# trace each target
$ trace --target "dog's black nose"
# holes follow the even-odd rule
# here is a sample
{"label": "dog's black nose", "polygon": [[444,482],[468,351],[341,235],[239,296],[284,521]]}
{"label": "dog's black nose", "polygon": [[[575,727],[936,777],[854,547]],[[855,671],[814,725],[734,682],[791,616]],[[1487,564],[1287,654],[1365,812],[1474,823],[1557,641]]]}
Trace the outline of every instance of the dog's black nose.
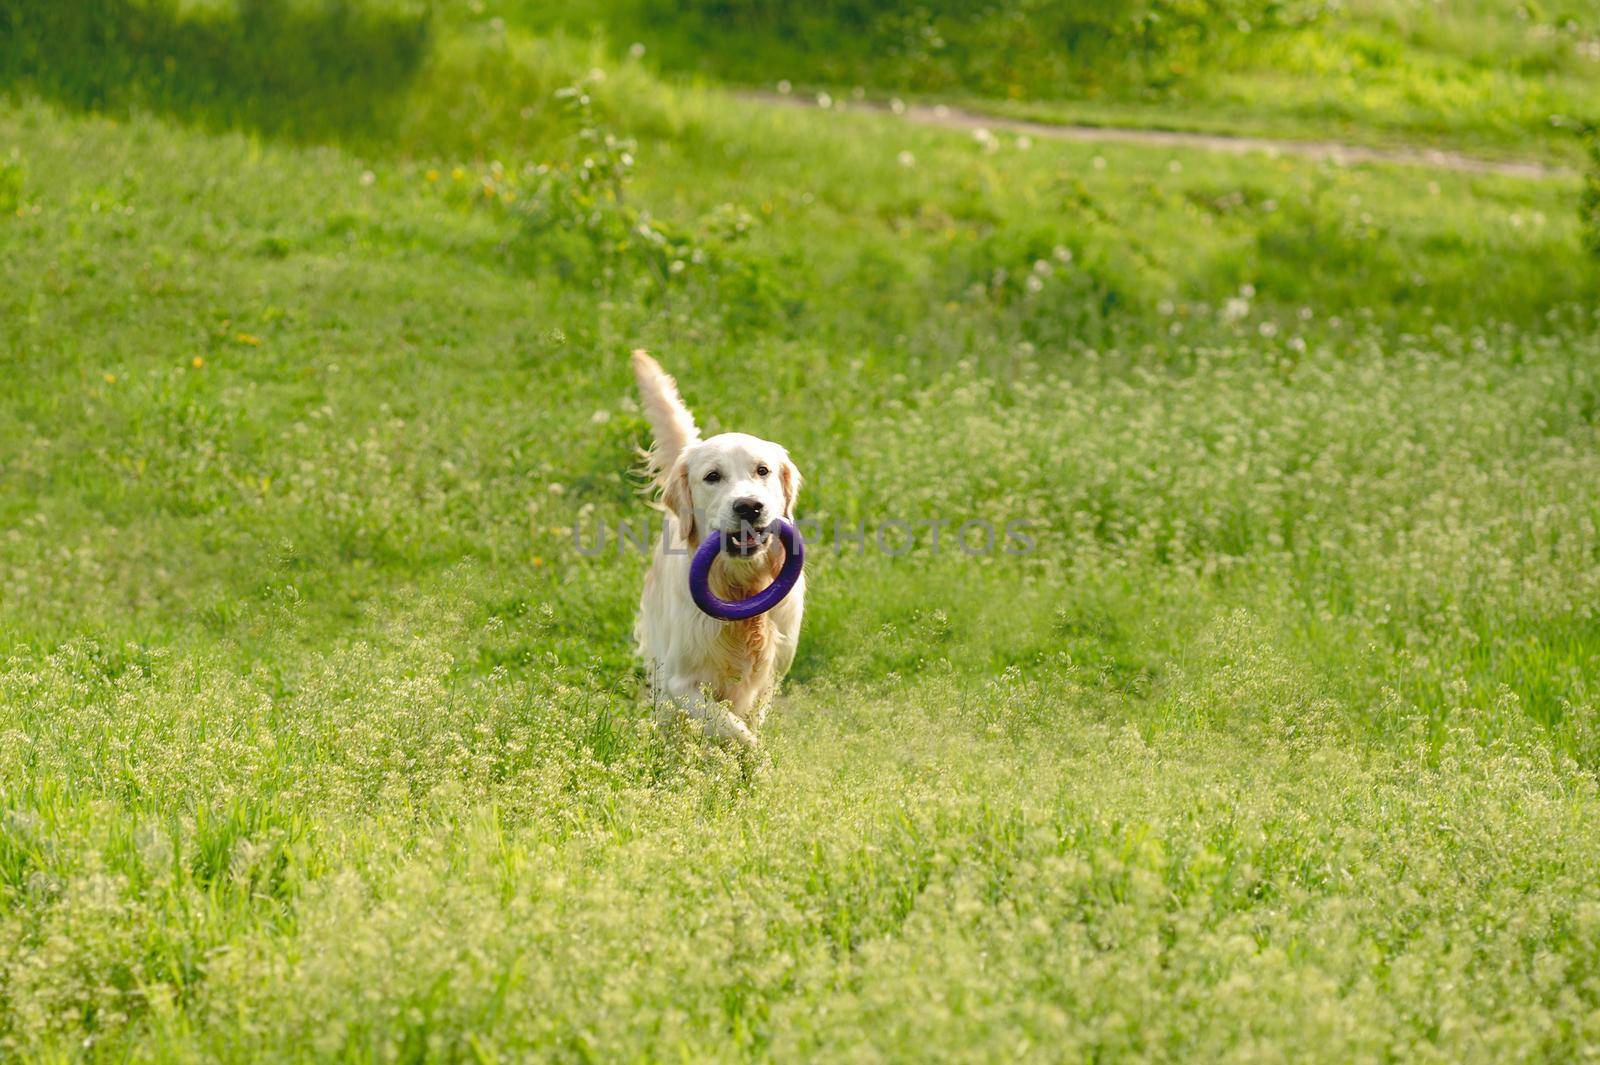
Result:
{"label": "dog's black nose", "polygon": [[764,512],[764,503],[756,499],[743,499],[736,501],[733,505],[734,512],[742,521],[753,523],[760,520]]}

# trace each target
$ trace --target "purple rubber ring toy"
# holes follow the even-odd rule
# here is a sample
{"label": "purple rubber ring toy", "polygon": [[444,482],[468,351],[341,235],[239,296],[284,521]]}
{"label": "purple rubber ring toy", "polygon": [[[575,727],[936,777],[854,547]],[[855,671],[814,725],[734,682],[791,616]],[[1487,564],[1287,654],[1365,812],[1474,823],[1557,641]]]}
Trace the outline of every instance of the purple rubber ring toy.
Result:
{"label": "purple rubber ring toy", "polygon": [[724,600],[714,595],[709,588],[709,571],[722,548],[723,537],[721,531],[713,530],[697,550],[692,560],[689,572],[689,584],[694,603],[707,615],[724,621],[743,620],[763,614],[778,605],[791,591],[800,577],[804,563],[804,545],[798,529],[791,523],[781,518],[770,523],[786,550],[786,559],[778,575],[771,585],[747,599],[736,601]]}

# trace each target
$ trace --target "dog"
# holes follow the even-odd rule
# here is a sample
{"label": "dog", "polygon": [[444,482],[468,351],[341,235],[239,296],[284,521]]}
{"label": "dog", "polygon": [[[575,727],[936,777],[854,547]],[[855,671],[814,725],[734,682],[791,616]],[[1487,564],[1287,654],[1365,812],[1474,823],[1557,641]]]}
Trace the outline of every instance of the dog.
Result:
{"label": "dog", "polygon": [[801,628],[805,590],[804,574],[787,597],[767,613],[742,621],[722,621],[702,613],[691,598],[688,576],[692,556],[708,531],[722,532],[724,549],[711,568],[709,582],[713,594],[726,599],[745,599],[771,584],[784,563],[784,550],[769,526],[777,516],[792,521],[802,475],[781,445],[742,433],[726,433],[703,439],[673,380],[647,352],[632,353],[632,366],[654,441],[644,456],[649,485],[664,513],[663,535],[657,540],[645,578],[634,637],[649,674],[656,705],[667,714],[679,711],[700,722],[706,735],[754,749],[774,691],[794,660]]}

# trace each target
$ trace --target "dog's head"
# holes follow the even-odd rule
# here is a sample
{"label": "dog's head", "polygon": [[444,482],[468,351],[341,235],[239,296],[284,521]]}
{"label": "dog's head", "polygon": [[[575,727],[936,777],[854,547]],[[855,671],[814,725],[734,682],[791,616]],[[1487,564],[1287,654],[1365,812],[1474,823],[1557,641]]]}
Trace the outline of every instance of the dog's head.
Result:
{"label": "dog's head", "polygon": [[771,539],[770,524],[778,516],[792,520],[801,477],[783,446],[745,434],[725,433],[696,443],[685,449],[668,475],[662,502],[675,515],[686,541],[695,546],[706,532],[713,529],[723,532],[724,551],[739,558],[755,558],[767,550]]}

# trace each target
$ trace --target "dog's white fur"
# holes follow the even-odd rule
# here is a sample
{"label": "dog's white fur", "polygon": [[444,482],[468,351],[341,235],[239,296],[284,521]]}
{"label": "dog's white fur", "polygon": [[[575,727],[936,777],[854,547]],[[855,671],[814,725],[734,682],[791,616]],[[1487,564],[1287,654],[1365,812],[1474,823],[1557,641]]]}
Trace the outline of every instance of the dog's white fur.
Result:
{"label": "dog's white fur", "polygon": [[[693,552],[712,527],[730,535],[780,516],[792,521],[801,478],[784,447],[743,433],[725,433],[703,440],[673,381],[643,350],[633,352],[632,364],[654,440],[645,462],[664,511],[665,528],[645,578],[635,637],[660,706],[677,709],[702,722],[707,734],[753,748],[773,692],[793,661],[801,627],[805,588],[804,575],[782,602],[765,614],[744,621],[722,622],[701,612],[691,598],[687,577]],[[743,599],[770,585],[782,565],[783,549],[774,535],[746,558],[722,552],[711,569],[710,589],[721,598]],[[761,505],[759,523],[741,518],[734,505]]]}

